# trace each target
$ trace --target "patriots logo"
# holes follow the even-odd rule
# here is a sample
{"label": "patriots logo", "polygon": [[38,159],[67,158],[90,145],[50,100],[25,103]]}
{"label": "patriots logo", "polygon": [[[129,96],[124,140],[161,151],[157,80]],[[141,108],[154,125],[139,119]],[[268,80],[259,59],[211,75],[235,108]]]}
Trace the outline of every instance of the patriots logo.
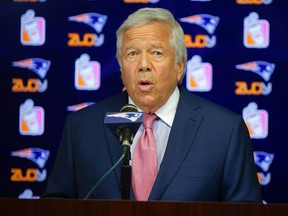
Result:
{"label": "patriots logo", "polygon": [[254,160],[256,165],[260,167],[263,171],[267,172],[268,171],[271,164],[274,158],[274,154],[272,154],[265,152],[259,151],[255,151],[254,154]]}
{"label": "patriots logo", "polygon": [[15,151],[12,152],[11,155],[12,156],[23,158],[30,160],[36,164],[41,168],[42,168],[45,166],[46,162],[47,161],[50,154],[50,152],[49,150],[45,150],[38,148],[28,148],[26,149]]}
{"label": "patriots logo", "polygon": [[39,58],[28,58],[30,59],[26,59],[18,61],[14,61],[12,64],[12,66],[21,68],[25,68],[30,70],[32,71],[42,78],[42,79],[45,78],[46,75],[50,67],[51,63],[51,61]]}
{"label": "patriots logo", "polygon": [[200,26],[205,29],[208,33],[213,34],[219,22],[220,18],[216,16],[214,16],[207,14],[197,14],[199,15],[195,15],[187,17],[180,18],[180,21],[183,22],[189,23],[191,24],[195,24]]}
{"label": "patriots logo", "polygon": [[253,72],[257,74],[263,78],[266,82],[270,80],[270,78],[273,73],[275,68],[275,64],[263,61],[251,61],[253,62],[249,62],[241,64],[235,65],[236,69],[239,69]]}
{"label": "patriots logo", "polygon": [[107,20],[107,17],[108,16],[97,13],[86,13],[82,14],[68,17],[69,22],[70,21],[73,21],[82,23],[86,24],[91,27],[98,33],[100,33],[105,25]]}
{"label": "patriots logo", "polygon": [[133,112],[122,112],[120,113],[110,114],[106,116],[108,117],[123,118],[131,121],[134,122],[143,115],[141,114],[143,113]]}

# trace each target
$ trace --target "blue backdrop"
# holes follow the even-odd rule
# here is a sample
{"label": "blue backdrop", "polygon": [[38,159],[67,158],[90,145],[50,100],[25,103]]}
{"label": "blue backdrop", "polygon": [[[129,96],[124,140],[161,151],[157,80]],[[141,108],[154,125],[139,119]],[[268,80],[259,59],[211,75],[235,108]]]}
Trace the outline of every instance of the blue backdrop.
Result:
{"label": "blue backdrop", "polygon": [[287,138],[287,98],[288,40],[287,15],[288,3],[284,0],[130,0],[108,1],[104,0],[0,0],[0,95],[1,99],[0,116],[0,197],[38,198],[43,191],[54,163],[65,119],[67,114],[121,92],[122,86],[119,68],[115,55],[116,40],[115,32],[127,15],[141,7],[161,7],[169,9],[184,29],[188,56],[187,71],[183,85],[190,91],[229,108],[242,115],[249,129],[254,149],[255,161],[265,203],[288,202],[287,171],[287,159],[288,147]]}

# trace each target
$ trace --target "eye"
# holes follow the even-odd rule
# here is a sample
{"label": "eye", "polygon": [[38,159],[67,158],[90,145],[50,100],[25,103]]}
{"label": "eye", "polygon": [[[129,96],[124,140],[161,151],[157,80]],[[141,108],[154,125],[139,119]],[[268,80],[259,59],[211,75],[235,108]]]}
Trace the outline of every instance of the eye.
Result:
{"label": "eye", "polygon": [[132,57],[137,55],[137,52],[136,51],[132,51],[127,54],[129,55],[127,56]]}
{"label": "eye", "polygon": [[159,57],[157,56],[162,56],[162,52],[158,51],[153,51],[153,55]]}

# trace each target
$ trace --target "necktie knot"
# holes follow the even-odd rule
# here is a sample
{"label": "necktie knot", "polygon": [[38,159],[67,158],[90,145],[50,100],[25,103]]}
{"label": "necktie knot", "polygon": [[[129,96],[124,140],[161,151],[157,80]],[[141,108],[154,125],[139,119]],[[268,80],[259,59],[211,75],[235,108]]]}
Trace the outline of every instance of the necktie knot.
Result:
{"label": "necktie knot", "polygon": [[149,128],[152,129],[152,126],[154,122],[157,118],[157,115],[153,114],[144,114],[143,125],[145,129]]}

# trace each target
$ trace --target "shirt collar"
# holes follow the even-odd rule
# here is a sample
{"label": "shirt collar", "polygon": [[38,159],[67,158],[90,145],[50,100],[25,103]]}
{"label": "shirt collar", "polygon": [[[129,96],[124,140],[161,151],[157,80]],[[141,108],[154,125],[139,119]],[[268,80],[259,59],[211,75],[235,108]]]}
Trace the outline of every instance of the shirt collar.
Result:
{"label": "shirt collar", "polygon": [[[171,127],[176,113],[176,111],[180,96],[180,92],[178,88],[177,86],[174,91],[165,104],[159,109],[154,113],[163,121],[168,125]],[[131,104],[135,105],[135,104],[129,96],[128,100],[129,104]],[[139,109],[140,113],[142,111],[137,107]]]}

